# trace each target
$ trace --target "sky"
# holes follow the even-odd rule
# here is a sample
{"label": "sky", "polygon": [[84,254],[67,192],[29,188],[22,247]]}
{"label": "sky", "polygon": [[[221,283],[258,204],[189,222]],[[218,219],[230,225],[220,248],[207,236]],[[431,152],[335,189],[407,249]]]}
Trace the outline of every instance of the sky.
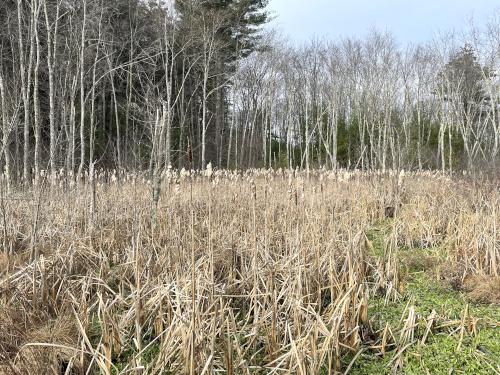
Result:
{"label": "sky", "polygon": [[325,37],[332,39],[341,37],[354,36],[362,37],[372,28],[393,33],[398,41],[405,43],[417,43],[426,42],[439,33],[464,29],[472,15],[478,25],[484,23],[495,11],[500,12],[500,0],[494,0],[270,0],[268,8],[276,18],[270,26],[282,30],[283,34],[298,43],[307,41],[315,37],[320,38]]}

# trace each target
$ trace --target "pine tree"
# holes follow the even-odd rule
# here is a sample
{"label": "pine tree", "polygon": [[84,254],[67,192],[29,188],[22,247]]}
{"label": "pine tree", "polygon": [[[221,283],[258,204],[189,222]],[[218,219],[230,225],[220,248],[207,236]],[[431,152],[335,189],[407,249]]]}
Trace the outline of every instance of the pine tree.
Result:
{"label": "pine tree", "polygon": [[[179,19],[178,26],[183,37],[182,44],[189,42],[193,55],[202,51],[207,47],[204,43],[203,37],[207,32],[214,36],[214,43],[216,47],[216,53],[210,58],[210,77],[206,91],[210,93],[207,110],[209,114],[207,122],[194,120],[195,124],[200,122],[207,127],[206,137],[207,147],[206,153],[207,161],[211,161],[214,165],[224,164],[225,149],[226,147],[223,135],[227,126],[228,101],[227,94],[232,75],[235,71],[239,60],[246,57],[258,48],[261,36],[260,37],[261,26],[268,21],[268,14],[265,10],[268,0],[179,0],[175,3]],[[203,90],[197,90],[196,95],[201,103],[203,100],[200,96]],[[202,76],[203,69],[200,65],[198,75]],[[195,84],[187,86],[195,88]]]}
{"label": "pine tree", "polygon": [[[482,90],[483,71],[481,66],[478,62],[474,49],[470,44],[465,44],[451,59],[446,65],[441,75],[440,83],[446,95],[447,100],[459,99],[463,104],[464,108],[467,112],[471,105],[476,105],[484,99],[484,94]],[[451,97],[458,94],[458,98]]]}

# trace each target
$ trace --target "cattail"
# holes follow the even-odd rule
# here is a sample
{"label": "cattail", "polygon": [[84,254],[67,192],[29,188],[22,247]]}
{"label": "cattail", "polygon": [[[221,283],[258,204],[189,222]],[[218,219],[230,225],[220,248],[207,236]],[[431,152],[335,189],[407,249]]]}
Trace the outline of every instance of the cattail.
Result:
{"label": "cattail", "polygon": [[213,175],[213,171],[211,162],[209,162],[206,167],[206,168],[204,172],[205,178],[206,176],[209,180],[211,179]]}
{"label": "cattail", "polygon": [[[92,365],[97,372],[166,373],[251,373],[256,371],[310,374],[348,372],[363,358],[386,356],[390,367],[403,366],[407,351],[429,342],[431,334],[455,332],[456,348],[466,344],[468,334],[481,336],[482,329],[490,329],[476,308],[465,308],[459,321],[449,306],[436,303],[435,309],[425,314],[413,307],[411,275],[459,287],[468,297],[488,301],[494,294],[499,271],[498,246],[498,220],[500,193],[494,184],[466,185],[460,177],[433,172],[382,171],[310,170],[310,177],[298,168],[281,170],[257,169],[230,171],[214,169],[210,162],[204,170],[195,170],[191,164],[178,171],[170,165],[161,174],[173,184],[158,205],[156,225],[152,226],[149,172],[106,171],[89,166],[89,178],[95,177],[97,186],[95,226],[88,225],[91,186],[85,185],[78,192],[68,188],[71,171],[59,178],[48,194],[32,187],[39,199],[40,216],[31,199],[3,199],[1,231],[5,253],[0,252],[0,264],[5,265],[0,287],[5,290],[0,307],[1,325],[9,334],[2,338],[23,374],[51,367],[50,358],[64,358],[67,372],[85,372]],[[403,177],[404,203],[393,217],[378,223],[397,191],[396,181]],[[383,308],[393,309],[410,300],[398,323],[386,318]],[[20,345],[27,338],[36,343],[51,343],[51,348]],[[40,255],[30,260],[23,255],[28,246]],[[33,192],[18,192],[22,198]],[[189,190],[184,186],[190,178]]]}
{"label": "cattail", "polygon": [[187,149],[187,158],[189,166],[191,166],[193,162],[193,157],[191,144],[190,140],[188,140]]}

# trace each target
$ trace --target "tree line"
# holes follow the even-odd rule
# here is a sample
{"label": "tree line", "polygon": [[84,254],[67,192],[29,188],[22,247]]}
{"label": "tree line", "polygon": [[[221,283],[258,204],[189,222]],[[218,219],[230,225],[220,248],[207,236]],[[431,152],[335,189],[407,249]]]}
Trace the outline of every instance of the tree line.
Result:
{"label": "tree line", "polygon": [[500,24],[498,16],[481,28],[472,27],[461,38],[451,34],[424,45],[400,46],[392,35],[374,31],[361,39],[348,38],[337,41],[312,41],[301,46],[294,45],[263,29],[270,18],[264,0],[7,0],[0,3],[0,80],[1,166],[7,182],[34,183],[44,173],[82,177],[85,173],[92,174],[96,167],[149,171],[154,176],[160,176],[167,168],[205,168],[209,162],[220,168],[282,167],[386,169],[390,168],[450,170],[496,166],[498,159],[500,136],[498,61],[500,57]]}
{"label": "tree line", "polygon": [[266,0],[166,0],[154,1],[132,0],[8,0],[0,2],[0,102],[2,133],[2,168],[8,180],[30,182],[38,178],[44,171],[79,176],[98,166],[109,168],[162,170],[173,164],[202,168],[210,161],[220,160],[226,140],[224,136],[229,117],[228,92],[238,63],[258,48],[260,37],[260,26],[267,21]]}
{"label": "tree line", "polygon": [[391,34],[373,31],[361,39],[348,38],[338,41],[313,40],[299,47],[278,42],[276,47],[255,53],[242,63],[233,87],[233,125],[230,129],[227,167],[247,168],[252,166],[306,168],[324,166],[329,168],[390,169],[436,169],[447,171],[493,168],[497,165],[500,139],[500,76],[500,17],[481,29],[472,26],[467,33],[443,35],[427,44],[400,46]]}

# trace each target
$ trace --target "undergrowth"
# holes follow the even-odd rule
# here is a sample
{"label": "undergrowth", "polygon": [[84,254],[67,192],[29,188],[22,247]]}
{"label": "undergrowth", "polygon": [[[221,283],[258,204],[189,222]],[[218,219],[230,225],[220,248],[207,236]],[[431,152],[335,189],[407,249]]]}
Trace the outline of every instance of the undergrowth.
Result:
{"label": "undergrowth", "polygon": [[[398,333],[403,327],[404,319],[409,307],[414,307],[418,322],[415,328],[414,343],[405,350],[401,371],[405,374],[498,374],[500,367],[500,309],[498,305],[476,303],[467,299],[466,295],[454,289],[438,278],[439,273],[438,269],[445,261],[445,253],[438,247],[410,249],[401,246],[398,250],[399,265],[405,270],[404,289],[397,301],[387,303],[382,296],[374,296],[369,301],[369,315],[375,330],[382,331],[386,326],[390,327],[396,339],[392,349],[385,356],[369,348],[359,356],[352,367],[351,374],[391,374],[394,370],[391,363],[397,345]],[[366,233],[372,243],[374,256],[383,256],[386,237],[391,229],[391,223],[387,221],[378,223]],[[426,329],[425,320],[434,313],[440,321],[434,328],[434,332],[422,344],[422,339]],[[457,326],[464,317],[464,312],[469,323],[464,335]],[[344,363],[350,363],[347,357]]]}

